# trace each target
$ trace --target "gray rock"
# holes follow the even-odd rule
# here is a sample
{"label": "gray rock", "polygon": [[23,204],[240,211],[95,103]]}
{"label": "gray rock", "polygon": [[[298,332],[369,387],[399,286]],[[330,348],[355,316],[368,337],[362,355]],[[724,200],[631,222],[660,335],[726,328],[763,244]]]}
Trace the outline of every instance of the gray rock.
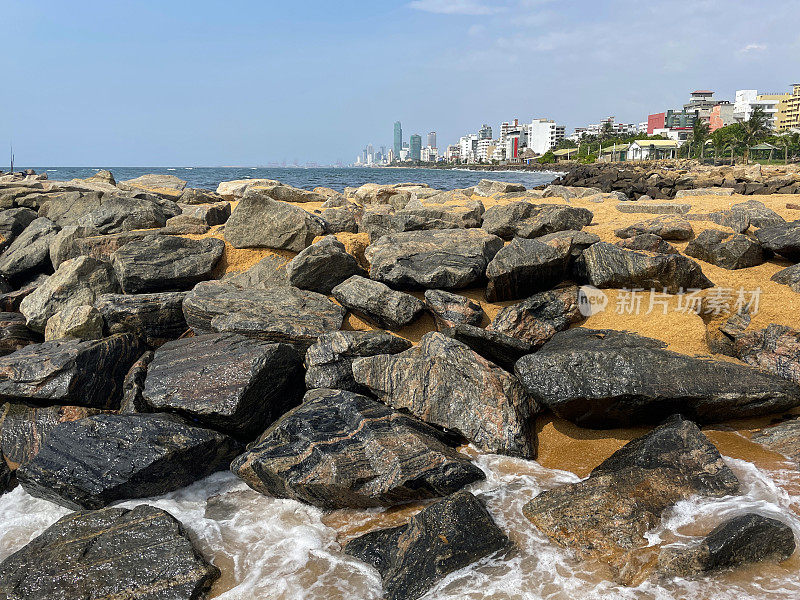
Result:
{"label": "gray rock", "polygon": [[87,256],[82,256],[62,263],[57,271],[25,298],[20,305],[20,311],[26,317],[28,327],[39,332],[44,332],[48,320],[56,314],[84,305],[92,305],[100,294],[120,292],[120,286],[110,264]]}
{"label": "gray rock", "polygon": [[155,174],[147,174],[136,178],[119,182],[118,185],[121,189],[138,190],[165,195],[171,197],[179,197],[186,186],[187,182],[173,175]]}
{"label": "gray rock", "polygon": [[0,211],[0,236],[2,240],[0,247],[5,247],[11,243],[20,234],[37,218],[37,213],[27,208],[13,208]]}
{"label": "gray rock", "polygon": [[429,311],[433,314],[437,327],[440,331],[450,328],[457,324],[464,324],[476,326],[480,326],[485,315],[479,303],[473,301],[464,296],[441,290],[431,290],[424,292],[425,302]]}
{"label": "gray rock", "polygon": [[276,287],[263,289],[251,288],[241,288],[231,284],[215,282],[204,282],[197,285],[185,298],[183,308],[187,323],[197,334],[217,332],[239,333],[265,340],[292,343],[307,347],[313,343],[324,333],[340,329],[346,311],[323,295],[290,287]]}
{"label": "gray rock", "polygon": [[[153,232],[129,232],[117,234],[101,235],[96,235],[96,231],[91,228],[78,227],[75,231],[70,227],[66,227],[65,239],[60,239],[58,235],[54,238],[54,242],[51,246],[51,257],[55,251],[58,256],[60,262],[80,256],[89,256],[96,259],[110,262],[113,254],[122,246],[133,241],[139,241],[151,236]],[[57,243],[60,247],[54,248]]]}
{"label": "gray rock", "polygon": [[331,293],[341,305],[366,318],[380,327],[388,329],[399,329],[417,320],[424,313],[425,306],[423,302],[411,295],[393,290],[383,283],[355,275],[333,288]]}
{"label": "gray rock", "polygon": [[622,332],[578,328],[558,333],[535,354],[524,357],[517,362],[515,372],[534,399],[548,407],[557,415],[583,427],[608,428],[655,422],[670,414],[681,413],[703,424],[780,412],[800,405],[800,387],[777,376],[761,372],[751,367],[724,361],[695,358],[662,349],[664,344],[656,340]]}
{"label": "gray rock", "polygon": [[726,269],[733,270],[756,266],[764,262],[764,255],[760,244],[745,235],[716,230],[708,229],[702,232],[688,244],[685,250],[685,254]]}
{"label": "gray rock", "polygon": [[48,195],[46,201],[42,202],[39,209],[39,216],[48,218],[60,227],[72,225],[77,225],[81,218],[89,213],[99,209],[103,201],[103,194],[97,191],[85,193],[85,192],[74,191]]}
{"label": "gray rock", "polygon": [[56,313],[48,319],[44,333],[45,340],[72,339],[86,340],[99,339],[103,337],[103,319],[99,312],[91,305],[80,305],[63,309]]}
{"label": "gray rock", "polygon": [[515,238],[512,242],[500,250],[489,264],[486,270],[488,280],[486,295],[487,301],[494,302],[522,298],[536,292],[551,288],[562,281],[567,277],[571,259],[571,245],[565,244],[556,246],[533,239]]}
{"label": "gray rock", "polygon": [[731,211],[745,214],[749,224],[757,228],[772,227],[783,225],[787,222],[777,213],[771,209],[767,208],[762,202],[755,200],[750,200],[732,205]]}
{"label": "gray rock", "polygon": [[771,278],[772,281],[789,286],[794,292],[800,293],[800,264],[797,264],[781,270],[775,273]]}
{"label": "gray rock", "polygon": [[560,331],[566,330],[573,324],[584,319],[579,309],[578,288],[574,285],[536,294],[518,303],[503,308],[495,317],[487,329],[505,334],[528,343],[534,348],[538,348]]}
{"label": "gray rock", "polygon": [[599,242],[600,238],[596,234],[584,231],[574,230],[563,230],[535,238],[539,242],[545,243],[554,247],[559,247],[566,244],[570,249],[570,253],[573,258],[577,258],[587,248],[593,244]]}
{"label": "gray rock", "polygon": [[692,206],[688,203],[665,202],[651,201],[643,201],[641,197],[637,202],[621,202],[615,206],[619,212],[626,213],[668,214],[683,214],[688,213]]}
{"label": "gray rock", "polygon": [[528,202],[514,202],[507,204],[499,205],[489,208],[484,214],[482,228],[488,232],[506,239],[511,239],[516,237],[527,238],[533,238],[565,230],[580,230],[591,222],[593,218],[593,213],[585,208],[579,208],[566,205],[544,204],[535,204]]}
{"label": "gray rock", "polygon": [[224,224],[230,216],[231,212],[231,206],[229,202],[223,201],[210,204],[178,204],[182,211],[182,215],[199,219],[206,224],[210,226],[214,226]]}
{"label": "gray rock", "polygon": [[102,294],[97,299],[95,304],[110,334],[131,332],[150,347],[157,347],[184,334],[188,329],[183,313],[182,304],[187,292],[164,292],[160,293],[124,295],[126,294]]}
{"label": "gray rock", "polygon": [[487,265],[503,246],[502,240],[479,229],[453,229],[449,230],[415,231],[384,236],[369,246],[365,255],[370,264],[370,278],[403,289],[459,289],[473,286],[483,281]]}
{"label": "gray rock", "polygon": [[587,198],[602,193],[601,189],[594,187],[586,187],[555,185],[550,185],[544,190],[543,197],[561,197],[568,201],[574,198]]}
{"label": "gray rock", "polygon": [[274,255],[268,255],[249,269],[243,272],[226,274],[223,278],[223,281],[239,287],[253,287],[257,288],[284,287],[291,286],[286,270],[289,260],[280,256]]}
{"label": "gray rock", "polygon": [[359,231],[360,214],[358,211],[345,207],[330,207],[324,209],[321,213],[322,218],[326,224],[326,230],[330,233],[340,233],[342,232],[355,233]]}
{"label": "gray rock", "polygon": [[749,331],[734,331],[732,336],[736,356],[746,363],[763,371],[773,373],[785,379],[800,384],[800,331],[786,326],[777,325],[773,323],[764,329]]}
{"label": "gray rock", "polygon": [[57,270],[62,263],[72,258],[75,258],[80,255],[74,250],[74,244],[75,240],[90,236],[94,236],[98,233],[91,228],[87,228],[73,225],[69,225],[62,228],[52,239],[49,249],[50,260],[52,264],[53,268]]}
{"label": "gray rock", "polygon": [[53,222],[46,218],[40,217],[31,222],[0,256],[0,274],[14,280],[20,280],[36,274],[53,272],[49,256],[49,244],[59,229]]}
{"label": "gray rock", "polygon": [[126,196],[112,195],[103,197],[103,201],[98,208],[87,213],[75,222],[66,223],[94,228],[102,234],[117,233],[139,229],[159,228],[164,226],[168,218],[173,215],[165,213],[161,204],[150,198],[138,198]]}
{"label": "gray rock", "polygon": [[621,238],[629,238],[641,234],[655,234],[665,240],[685,241],[690,239],[694,236],[694,232],[690,222],[684,218],[671,215],[665,215],[646,221],[637,223],[624,228],[615,230],[615,234]]}
{"label": "gray rock", "polygon": [[341,390],[319,389],[308,391],[301,405],[284,415],[238,458],[230,468],[253,489],[274,497],[295,499],[328,509],[349,507],[362,508],[392,505],[450,494],[468,484],[484,478],[484,474],[465,457],[446,445],[444,435],[428,425],[364,396]]}
{"label": "gray rock", "polygon": [[636,250],[661,254],[674,254],[679,253],[677,249],[657,235],[650,233],[643,233],[615,242],[615,245],[625,249]]}
{"label": "gray rock", "polygon": [[289,250],[299,252],[311,244],[314,238],[324,234],[324,222],[299,207],[267,197],[252,195],[248,191],[233,211],[225,226],[225,239],[236,248],[264,247]]}
{"label": "gray rock", "polygon": [[518,338],[512,337],[498,331],[486,329],[466,324],[457,324],[443,331],[446,335],[466,345],[483,357],[508,371],[513,373],[514,365],[518,359],[534,351],[533,344]]}
{"label": "gray rock", "polygon": [[[156,351],[147,371],[143,393],[144,402],[151,410],[177,413],[202,426],[216,429],[239,439],[249,441],[261,434],[272,422],[299,403],[305,390],[301,357],[291,345],[270,343],[235,334],[206,334],[167,342]],[[224,377],[201,377],[201,373],[224,374]]]}
{"label": "gray rock", "polygon": [[625,249],[604,242],[589,246],[576,261],[576,271],[580,279],[598,288],[641,288],[646,290],[653,289],[673,294],[692,289],[705,289],[714,285],[703,273],[699,264],[689,258],[679,254],[649,254],[645,252]]}
{"label": "gray rock", "polygon": [[346,251],[345,246],[333,236],[327,236],[302,251],[286,265],[286,271],[290,284],[301,289],[305,289],[325,294],[330,294],[332,289],[352,276],[357,275],[367,275],[364,270],[353,256]]}
{"label": "gray rock", "polygon": [[224,198],[219,194],[211,190],[199,188],[185,188],[177,201],[179,204],[194,205],[214,204],[223,202]]}
{"label": "gray rock", "polygon": [[18,469],[17,476],[20,483],[29,494],[74,509],[86,508],[97,509],[118,501],[155,496],[179,489],[229,466],[230,462],[241,450],[241,446],[230,437],[221,433],[188,424],[175,415],[157,414],[101,414],[62,424],[51,432],[36,457]]}
{"label": "gray rock", "polygon": [[168,219],[167,220],[165,227],[161,228],[158,233],[164,235],[202,235],[208,232],[209,226],[201,219],[182,214]]}
{"label": "gray rock", "polygon": [[154,351],[146,351],[141,356],[131,367],[125,377],[123,383],[123,396],[120,406],[119,414],[125,414],[149,412],[149,408],[145,402],[143,396],[144,385],[149,365],[152,360],[154,355]]}
{"label": "gray rock", "polygon": [[141,505],[131,509],[111,508],[95,511],[81,511],[66,515],[21,549],[7,558],[0,566],[0,596],[17,600],[71,600],[79,598],[167,598],[177,600],[192,600],[204,598],[214,582],[220,575],[219,569],[205,560],[195,547],[180,522],[165,511],[148,505]]}
{"label": "gray rock", "polygon": [[345,546],[344,551],[377,569],[381,574],[386,600],[415,600],[421,597],[438,581],[447,575],[511,546],[511,542],[497,526],[483,504],[469,492],[459,492],[423,509],[406,524],[397,527],[370,532],[352,540]]}
{"label": "gray rock", "polygon": [[127,243],[116,251],[110,258],[123,292],[127,294],[168,291],[181,291],[189,289],[197,283],[209,279],[214,268],[222,256],[224,249],[224,241],[214,238],[195,240],[171,236],[151,235],[140,240]]}
{"label": "gray rock", "polygon": [[486,197],[496,194],[515,192],[523,192],[527,189],[523,185],[485,179],[482,179],[475,188],[475,194]]}
{"label": "gray rock", "polygon": [[294,203],[306,203],[311,202],[320,203],[326,201],[326,197],[321,194],[276,182],[266,184],[261,184],[250,186],[244,194],[244,197],[263,198],[274,199],[272,200]]}
{"label": "gray rock", "polygon": [[800,261],[800,220],[783,224],[763,227],[755,231],[754,235],[765,249],[779,254],[792,261]]}
{"label": "gray rock", "polygon": [[719,196],[732,196],[734,191],[732,188],[716,187],[712,188],[699,188],[683,190],[677,190],[675,197],[677,199],[687,197],[706,196],[710,195]]}
{"label": "gray rock", "polygon": [[345,390],[360,393],[367,393],[369,389],[355,382],[352,371],[353,358],[383,354],[396,354],[409,349],[413,345],[407,340],[382,331],[338,331],[320,336],[317,342],[309,347],[305,356],[306,375],[305,380],[308,389],[321,388]]}
{"label": "gray rock", "polygon": [[381,400],[399,410],[405,410],[427,422],[459,433],[485,451],[527,458],[536,457],[535,434],[531,417],[538,412],[538,405],[530,399],[516,378],[471,350],[468,346],[438,333],[424,334],[418,346],[396,355],[381,355],[354,359],[352,367],[356,382],[366,386]]}

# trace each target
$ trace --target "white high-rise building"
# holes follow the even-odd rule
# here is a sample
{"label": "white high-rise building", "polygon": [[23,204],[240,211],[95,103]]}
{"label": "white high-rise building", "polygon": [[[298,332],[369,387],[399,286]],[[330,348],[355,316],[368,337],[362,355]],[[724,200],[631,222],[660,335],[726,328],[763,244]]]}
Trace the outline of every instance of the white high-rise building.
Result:
{"label": "white high-rise building", "polygon": [[491,139],[482,138],[477,141],[476,156],[477,161],[488,161],[492,160],[492,153],[496,144],[496,141]]}
{"label": "white high-rise building", "polygon": [[421,150],[421,162],[436,162],[438,158],[438,148],[428,146],[422,149]]}
{"label": "white high-rise building", "polygon": [[740,122],[749,120],[753,112],[756,107],[761,107],[767,118],[767,124],[771,129],[775,129],[778,110],[779,99],[760,97],[757,90],[737,90],[735,98],[733,116],[735,120]]}
{"label": "white high-rise building", "polygon": [[471,162],[475,162],[476,158],[476,153],[478,138],[478,136],[474,134],[469,134],[460,138],[459,143],[459,152],[461,161]]}
{"label": "white high-rise building", "polygon": [[565,126],[556,124],[554,121],[545,119],[534,119],[527,127],[527,147],[531,149],[538,154],[543,154],[552,149],[565,137]]}

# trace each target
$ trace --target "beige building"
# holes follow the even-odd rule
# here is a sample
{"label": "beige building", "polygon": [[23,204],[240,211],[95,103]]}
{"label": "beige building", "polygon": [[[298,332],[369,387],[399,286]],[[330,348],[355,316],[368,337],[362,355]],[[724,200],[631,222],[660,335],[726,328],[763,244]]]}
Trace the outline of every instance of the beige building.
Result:
{"label": "beige building", "polygon": [[800,84],[793,84],[792,91],[782,94],[762,94],[758,96],[758,101],[776,102],[774,116],[775,130],[779,132],[785,131],[794,128],[800,127]]}

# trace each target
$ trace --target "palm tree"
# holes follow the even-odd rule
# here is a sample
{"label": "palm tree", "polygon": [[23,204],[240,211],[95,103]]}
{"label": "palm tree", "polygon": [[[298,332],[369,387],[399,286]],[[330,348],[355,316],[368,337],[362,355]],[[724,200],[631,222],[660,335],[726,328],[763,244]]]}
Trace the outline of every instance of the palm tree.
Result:
{"label": "palm tree", "polygon": [[698,118],[694,120],[691,137],[693,141],[699,145],[700,149],[700,159],[704,159],[704,145],[709,136],[710,128],[708,123]]}
{"label": "palm tree", "polygon": [[756,106],[747,121],[742,121],[736,125],[739,125],[736,138],[744,147],[744,163],[749,165],[750,147],[769,135],[770,131],[765,113],[760,106]]}

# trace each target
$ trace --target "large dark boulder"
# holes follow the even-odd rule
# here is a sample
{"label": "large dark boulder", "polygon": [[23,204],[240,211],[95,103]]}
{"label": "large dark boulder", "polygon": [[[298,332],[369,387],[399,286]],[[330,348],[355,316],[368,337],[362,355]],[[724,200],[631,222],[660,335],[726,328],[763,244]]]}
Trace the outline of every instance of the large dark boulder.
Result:
{"label": "large dark boulder", "polygon": [[689,547],[670,547],[662,549],[658,558],[658,573],[663,576],[672,576],[689,577],[716,570],[732,568],[768,560],[782,561],[787,559],[794,553],[795,545],[794,534],[791,527],[781,521],[753,513],[749,513],[728,520],[716,527],[700,542]]}
{"label": "large dark boulder", "polygon": [[573,324],[581,321],[583,317],[579,309],[579,289],[575,286],[568,286],[536,294],[518,303],[505,307],[499,311],[487,329],[508,335],[531,344],[534,348],[538,348],[558,332],[567,329]]}
{"label": "large dark boulder", "polygon": [[754,234],[756,238],[761,244],[763,248],[772,252],[779,254],[792,261],[796,262],[800,262],[800,220],[782,224],[769,226],[756,230]]}
{"label": "large dark boulder", "polygon": [[593,218],[593,213],[586,209],[567,205],[545,204],[535,204],[528,202],[513,202],[494,206],[484,212],[482,228],[487,232],[505,239],[522,238],[534,238],[561,231],[570,230],[580,230],[591,222]]}
{"label": "large dark boulder", "polygon": [[197,285],[186,297],[183,304],[184,315],[189,326],[197,333],[227,332],[238,333],[266,340],[293,343],[307,346],[315,342],[321,334],[340,329],[344,318],[345,310],[322,295],[292,287],[242,288],[229,284],[214,282],[204,282]]}
{"label": "large dark boulder", "polygon": [[567,244],[554,245],[531,239],[515,238],[512,242],[500,250],[489,264],[486,270],[487,281],[486,298],[491,302],[519,299],[553,287],[566,278],[571,260],[571,245]]}
{"label": "large dark boulder", "polygon": [[720,267],[731,270],[756,266],[763,263],[765,258],[761,245],[746,235],[711,229],[707,229],[701,233],[686,246],[685,254]]}
{"label": "large dark boulder", "polygon": [[332,294],[341,305],[375,323],[380,327],[388,329],[399,329],[416,321],[423,313],[425,309],[424,303],[412,295],[394,290],[380,282],[355,275],[333,288]]}
{"label": "large dark boulder", "polygon": [[427,308],[433,315],[438,330],[442,331],[459,324],[465,324],[479,327],[483,321],[485,314],[479,303],[475,302],[464,296],[441,290],[425,290],[424,298]]}
{"label": "large dark boulder", "polygon": [[132,332],[150,347],[157,347],[184,334],[188,329],[182,308],[183,302],[187,292],[162,292],[149,294],[104,294],[98,297],[94,305],[101,315],[110,334]]}
{"label": "large dark boulder", "polygon": [[29,543],[0,564],[0,596],[12,600],[64,600],[112,598],[139,599],[202,600],[220,574],[219,569],[205,560],[195,547],[180,522],[164,510],[147,505],[141,505],[132,509],[110,508],[94,511],[80,511],[66,515]]}
{"label": "large dark boulder", "polygon": [[352,540],[345,546],[344,551],[377,569],[381,573],[386,600],[414,600],[422,596],[443,577],[511,546],[511,542],[498,527],[480,500],[468,492],[459,492],[427,507],[413,517],[406,525],[370,532]]}
{"label": "large dark boulder", "polygon": [[647,290],[654,289],[674,294],[690,289],[705,289],[714,285],[703,273],[699,264],[680,254],[652,254],[645,252],[625,249],[609,243],[601,242],[588,247],[576,261],[576,269],[579,279],[598,288],[641,288]]}
{"label": "large dark boulder", "polygon": [[53,341],[29,345],[9,355],[0,358],[0,400],[30,402],[38,404],[74,405],[101,408],[117,408],[120,399],[123,379],[128,369],[141,353],[137,340],[132,334],[118,334],[98,340],[79,340]]}
{"label": "large dark boulder", "polygon": [[800,331],[788,327],[775,324],[770,324],[766,329],[746,331],[735,336],[734,345],[736,356],[746,363],[763,371],[772,373],[790,381],[800,384]]}
{"label": "large dark boulder", "polygon": [[357,357],[384,354],[396,354],[409,349],[413,345],[408,340],[382,331],[338,331],[321,335],[317,342],[309,347],[305,356],[306,374],[304,378],[308,389],[318,388],[339,389],[361,393],[369,392],[367,388],[355,382],[352,371],[352,361]]}
{"label": "large dark boulder", "polygon": [[553,541],[572,550],[582,559],[594,558],[608,562],[616,579],[627,584],[641,579],[642,571],[648,568],[647,561],[637,553],[644,552],[649,544],[645,535],[660,523],[662,514],[679,501],[698,495],[720,497],[737,493],[740,484],[714,446],[692,422],[674,416],[644,436],[630,442],[595,469],[587,479],[542,492],[523,507],[523,514],[538,528]]}
{"label": "large dark boulder", "polygon": [[514,365],[519,358],[534,351],[535,347],[531,343],[503,333],[466,324],[457,324],[443,331],[446,335],[466,345],[485,358],[508,371],[513,372]]}
{"label": "large dark boulder", "polygon": [[614,243],[617,246],[631,250],[638,250],[660,254],[675,254],[679,251],[668,242],[657,235],[650,233],[640,233]]}
{"label": "large dark boulder", "polygon": [[458,289],[472,286],[483,281],[486,266],[503,246],[502,239],[475,228],[405,232],[383,236],[368,247],[365,255],[370,264],[370,278],[401,289]]}
{"label": "large dark boulder", "polygon": [[615,234],[621,238],[629,238],[643,234],[655,234],[665,240],[683,241],[691,239],[694,235],[694,232],[691,223],[682,217],[673,215],[663,215],[647,221],[641,222],[619,229],[615,230]]}
{"label": "large dark boulder", "polygon": [[120,288],[117,278],[112,267],[109,263],[86,256],[81,256],[62,263],[54,274],[38,287],[20,303],[20,312],[26,317],[28,327],[39,332],[44,332],[48,320],[60,311],[66,311],[83,305],[93,305],[97,297],[102,294],[119,292]]}
{"label": "large dark boulder", "polygon": [[166,223],[167,219],[174,215],[165,211],[161,203],[146,195],[139,197],[112,195],[104,195],[102,202],[98,208],[87,213],[75,222],[68,223],[92,228],[103,234],[117,233],[139,229],[149,229],[163,227]]}
{"label": "large dark boulder", "polygon": [[103,200],[103,194],[98,191],[83,192],[79,191],[69,191],[55,194],[49,194],[42,199],[38,213],[40,217],[46,217],[61,227],[76,225],[83,216],[100,208]]}
{"label": "large dark boulder", "polygon": [[746,216],[749,225],[758,228],[772,227],[784,225],[786,222],[780,215],[771,209],[768,208],[761,202],[754,199],[731,205],[731,212],[738,213]]}
{"label": "large dark boulder", "polygon": [[311,244],[314,238],[324,234],[324,221],[302,209],[282,201],[248,191],[231,214],[225,226],[225,239],[236,248],[262,247],[288,250],[299,252]]}
{"label": "large dark boulder", "polygon": [[51,273],[53,269],[50,261],[49,248],[50,243],[58,231],[58,227],[53,222],[46,218],[40,217],[31,222],[4,251],[0,257],[0,274],[17,283],[40,273]]}
{"label": "large dark boulder", "polygon": [[181,291],[191,289],[196,283],[209,279],[213,269],[222,256],[224,249],[224,241],[214,238],[195,240],[172,236],[152,235],[138,241],[129,242],[117,250],[112,256],[111,261],[124,293],[129,294],[168,291]]}
{"label": "large dark boulder", "polygon": [[345,246],[333,236],[327,236],[303,250],[286,265],[286,271],[290,284],[296,287],[324,294],[330,294],[332,289],[352,276],[357,275],[367,275],[364,270],[353,256],[346,251]]}
{"label": "large dark boulder", "polygon": [[447,445],[442,434],[430,426],[362,395],[340,390],[317,389],[308,392],[301,405],[287,413],[276,422],[231,465],[231,469],[253,489],[272,496],[299,500],[328,509],[348,507],[361,508],[390,505],[447,495],[468,484],[484,478],[483,472],[465,457]]}
{"label": "large dark boulder", "polygon": [[787,285],[794,292],[800,293],[800,263],[790,267],[780,270],[771,277],[771,280],[781,284]]}
{"label": "large dark boulder", "polygon": [[524,357],[517,362],[515,372],[533,398],[548,407],[557,415],[584,427],[601,428],[620,427],[656,422],[669,414],[680,413],[700,422],[709,423],[775,413],[800,405],[800,386],[750,367],[729,362],[691,357],[665,350],[661,341],[622,332],[577,328],[558,333],[535,354]]}
{"label": "large dark boulder", "polygon": [[30,461],[40,450],[52,430],[61,423],[74,421],[102,412],[98,409],[75,406],[54,406],[40,407],[19,403],[6,403],[0,406],[0,448],[8,464],[15,468]]}
{"label": "large dark boulder", "polygon": [[229,436],[212,430],[190,425],[175,415],[159,414],[102,414],[59,425],[51,431],[37,455],[17,471],[18,480],[28,493],[72,509],[88,508],[97,509],[117,501],[161,495],[188,485],[217,471],[228,468],[231,461],[241,450],[240,445]]}
{"label": "large dark boulder", "polygon": [[33,222],[37,217],[37,213],[27,208],[13,208],[0,211],[0,248],[5,248]]}
{"label": "large dark boulder", "polygon": [[427,422],[459,433],[485,451],[529,458],[535,457],[535,432],[531,418],[538,412],[538,405],[530,399],[515,377],[473,351],[466,345],[434,331],[425,335],[417,346],[396,355],[380,355],[355,359],[352,366],[354,377],[357,382],[368,387],[379,399],[400,410],[405,410]]}
{"label": "large dark boulder", "polygon": [[143,393],[144,401],[151,411],[175,412],[202,426],[216,429],[242,440],[251,440],[263,432],[270,423],[299,402],[305,390],[301,357],[293,347],[287,344],[275,344],[235,334],[222,333],[197,336],[167,342],[156,351],[147,371]]}

